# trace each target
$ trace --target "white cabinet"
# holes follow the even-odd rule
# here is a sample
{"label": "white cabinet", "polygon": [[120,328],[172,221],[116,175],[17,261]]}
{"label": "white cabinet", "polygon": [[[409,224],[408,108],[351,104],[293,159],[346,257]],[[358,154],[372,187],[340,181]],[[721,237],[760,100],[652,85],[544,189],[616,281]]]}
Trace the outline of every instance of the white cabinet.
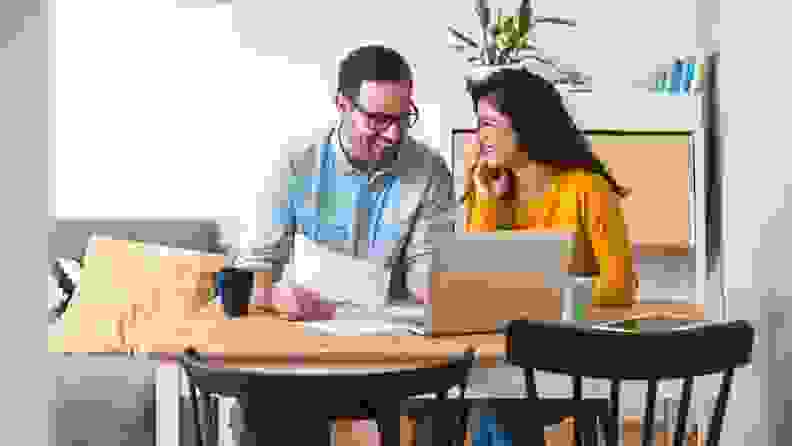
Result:
{"label": "white cabinet", "polygon": [[700,106],[701,100],[699,96],[673,96],[654,93],[638,89],[612,90],[595,90],[591,93],[570,93],[564,95],[569,110],[579,127],[585,130],[598,129],[621,130],[684,130],[697,129],[700,124]]}

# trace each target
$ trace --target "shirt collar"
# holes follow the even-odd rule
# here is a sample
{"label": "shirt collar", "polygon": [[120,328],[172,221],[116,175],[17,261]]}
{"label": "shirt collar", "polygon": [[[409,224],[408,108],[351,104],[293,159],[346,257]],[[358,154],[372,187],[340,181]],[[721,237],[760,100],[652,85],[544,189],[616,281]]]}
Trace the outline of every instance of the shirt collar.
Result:
{"label": "shirt collar", "polygon": [[[368,173],[356,167],[351,160],[348,151],[352,143],[346,139],[340,141],[344,137],[340,131],[340,125],[341,121],[339,120],[331,131],[327,142],[335,147],[336,165],[336,171],[342,175],[367,175]],[[384,159],[375,166],[371,173],[375,175],[380,174],[388,174],[392,173],[398,163],[402,146],[392,151],[385,155],[391,159]],[[404,143],[409,143],[409,138]]]}

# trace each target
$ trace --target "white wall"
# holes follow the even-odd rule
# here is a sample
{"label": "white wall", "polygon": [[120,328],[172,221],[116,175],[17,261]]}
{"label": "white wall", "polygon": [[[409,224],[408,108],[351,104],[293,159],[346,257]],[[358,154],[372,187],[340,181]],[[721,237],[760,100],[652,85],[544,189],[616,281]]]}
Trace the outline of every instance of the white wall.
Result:
{"label": "white wall", "polygon": [[[46,284],[43,280],[45,269],[49,266],[46,261],[47,239],[41,236],[50,228],[47,221],[47,45],[47,25],[46,8],[35,1],[0,1],[0,201],[3,207],[0,223],[0,238],[5,254],[0,262],[3,278],[14,278],[3,282],[10,286],[4,290],[5,295],[20,297],[4,301],[5,310],[0,318],[0,345],[5,353],[15,357],[14,361],[25,366],[5,368],[3,378],[6,383],[36,382],[34,386],[7,385],[3,390],[16,419],[24,422],[3,423],[3,443],[46,444],[47,431],[40,427],[49,425],[41,416],[49,412],[41,403],[51,399],[54,391],[51,368],[42,365],[40,337],[42,326]],[[30,429],[31,420],[36,420],[36,428]]]}
{"label": "white wall", "polygon": [[152,0],[124,4],[96,1],[58,3],[57,10],[57,197],[56,216],[151,216],[162,217],[235,215],[241,208],[229,191],[245,191],[268,175],[273,157],[289,136],[331,118],[333,109],[326,96],[327,86],[314,65],[291,65],[278,56],[257,56],[254,49],[240,49],[238,34],[232,30],[231,7],[177,9],[172,2]]}
{"label": "white wall", "polygon": [[[281,143],[333,118],[331,95],[336,87],[337,61],[348,50],[367,42],[382,42],[402,52],[414,66],[417,78],[416,95],[424,117],[415,132],[448,151],[448,129],[470,124],[470,103],[463,90],[464,61],[445,47],[447,23],[474,34],[477,27],[470,3],[449,8],[445,3],[408,0],[399,3],[401,9],[384,17],[367,1],[353,0],[332,4],[291,2],[277,4],[248,0],[207,8],[184,8],[208,2],[146,0],[125,4],[95,0],[57,4],[57,30],[57,196],[55,213],[59,216],[152,216],[161,217],[239,215],[250,193],[236,201],[228,199],[228,188],[247,190],[260,186]],[[663,118],[680,115],[658,105],[636,105],[634,98],[614,107],[612,90],[620,92],[673,55],[695,53],[695,14],[681,20],[673,7],[649,12],[627,0],[609,5],[606,11],[588,2],[540,2],[535,6],[540,15],[574,16],[581,24],[577,30],[545,25],[539,31],[538,41],[567,62],[591,73],[602,96],[607,95],[610,107],[594,107],[603,101],[582,99],[590,127],[679,127],[695,119]],[[674,18],[675,33],[664,31],[663,18]],[[512,11],[517,2],[493,2]],[[635,107],[644,108],[646,113],[635,113]],[[639,22],[624,17],[643,17]]]}
{"label": "white wall", "polygon": [[[792,287],[789,280],[789,253],[792,246],[792,183],[788,168],[792,160],[792,153],[787,148],[790,95],[787,89],[775,87],[774,74],[789,72],[790,62],[783,44],[790,41],[784,5],[768,0],[750,2],[750,9],[743,4],[721,2],[721,25],[717,28],[722,54],[720,82],[725,156],[725,210],[724,283],[727,300],[726,317],[730,319],[746,319],[752,321],[758,330],[752,367],[738,372],[727,418],[723,445],[784,445],[792,438],[792,387],[788,384],[792,371]],[[746,62],[747,56],[761,64],[761,70]],[[774,85],[768,88],[754,87],[750,85]],[[765,77],[765,81],[753,82],[759,76]]]}

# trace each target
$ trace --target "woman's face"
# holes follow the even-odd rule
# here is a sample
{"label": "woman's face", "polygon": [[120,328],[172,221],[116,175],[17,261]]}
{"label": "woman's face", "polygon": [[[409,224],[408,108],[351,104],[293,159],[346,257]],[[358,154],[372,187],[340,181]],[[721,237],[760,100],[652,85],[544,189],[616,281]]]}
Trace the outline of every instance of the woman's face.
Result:
{"label": "woman's face", "polygon": [[519,148],[516,142],[516,135],[513,130],[511,118],[497,110],[493,96],[487,96],[481,98],[478,102],[477,112],[479,133],[479,157],[491,167],[502,167],[509,164],[514,158]]}

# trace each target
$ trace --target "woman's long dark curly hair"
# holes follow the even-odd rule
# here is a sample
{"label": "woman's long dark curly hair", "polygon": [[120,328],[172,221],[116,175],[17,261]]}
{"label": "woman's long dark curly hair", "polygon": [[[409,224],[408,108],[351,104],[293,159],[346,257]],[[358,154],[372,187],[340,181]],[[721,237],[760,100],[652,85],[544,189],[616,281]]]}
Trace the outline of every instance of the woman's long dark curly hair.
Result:
{"label": "woman's long dark curly hair", "polygon": [[[482,80],[474,81],[468,80],[467,90],[471,97],[476,111],[480,98],[492,95],[497,110],[509,116],[519,145],[527,149],[529,159],[550,165],[563,171],[575,169],[582,169],[602,176],[611,186],[613,191],[623,198],[629,194],[628,190],[617,183],[599,158],[591,152],[589,142],[575,124],[564,104],[563,98],[553,85],[542,77],[523,69],[506,68],[493,72]],[[463,201],[468,194],[466,190]]]}

